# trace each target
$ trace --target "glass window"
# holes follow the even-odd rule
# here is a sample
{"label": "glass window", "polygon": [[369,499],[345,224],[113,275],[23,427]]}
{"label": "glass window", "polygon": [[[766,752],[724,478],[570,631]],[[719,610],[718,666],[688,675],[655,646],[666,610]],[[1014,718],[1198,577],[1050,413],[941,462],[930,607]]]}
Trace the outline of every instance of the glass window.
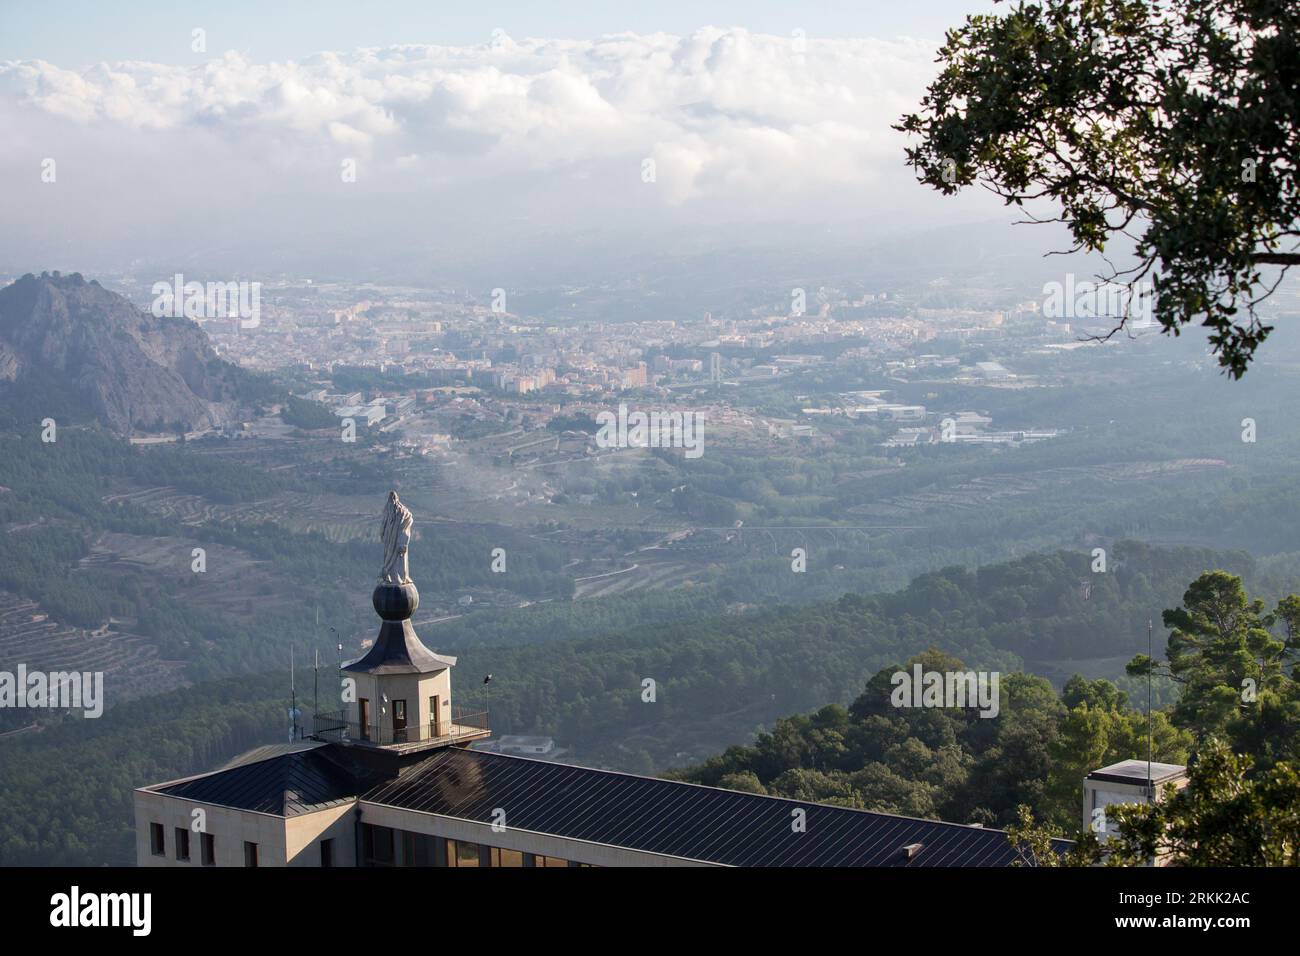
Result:
{"label": "glass window", "polygon": [[258,844],[253,842],[244,841],[244,851],[245,867],[251,867],[255,868],[259,866],[258,853]]}
{"label": "glass window", "polygon": [[165,833],[163,824],[159,823],[150,823],[150,842],[152,855],[161,856],[165,855]]}
{"label": "glass window", "polygon": [[394,742],[398,743],[407,742],[407,711],[405,699],[392,700],[392,714],[394,738]]}
{"label": "glass window", "polygon": [[367,864],[373,866],[388,866],[394,864],[394,831],[390,828],[375,825],[363,824],[363,856]]}
{"label": "glass window", "polygon": [[423,834],[402,831],[403,851],[403,866],[426,867],[434,865],[434,838]]}
{"label": "glass window", "polygon": [[408,831],[400,831],[402,843],[402,866],[426,867],[435,865],[435,838],[427,835]]}
{"label": "glass window", "polygon": [[175,830],[175,847],[176,859],[179,861],[190,861],[189,830],[178,826]]}
{"label": "glass window", "polygon": [[320,842],[321,858],[321,868],[329,868],[333,867],[333,839],[324,839]]}
{"label": "glass window", "polygon": [[211,866],[215,865],[215,844],[214,835],[204,832],[201,836],[201,863],[205,866]]}
{"label": "glass window", "polygon": [[471,842],[448,840],[448,865],[459,867],[478,867],[480,863],[480,854],[479,845]]}
{"label": "glass window", "polygon": [[523,867],[523,853],[518,851],[494,847],[491,850],[491,865],[494,867]]}

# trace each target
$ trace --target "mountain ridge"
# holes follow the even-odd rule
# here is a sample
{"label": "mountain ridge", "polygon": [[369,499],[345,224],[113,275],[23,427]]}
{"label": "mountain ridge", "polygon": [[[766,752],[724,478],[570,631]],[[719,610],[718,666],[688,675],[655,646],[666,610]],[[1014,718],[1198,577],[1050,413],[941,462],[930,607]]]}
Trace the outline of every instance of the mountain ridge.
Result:
{"label": "mountain ridge", "polygon": [[55,273],[27,274],[0,290],[0,389],[6,390],[64,381],[76,407],[118,434],[215,428],[237,418],[248,398],[243,394],[249,374],[218,357],[200,326],[187,319],[156,317],[135,307],[129,300],[76,273],[65,275]]}

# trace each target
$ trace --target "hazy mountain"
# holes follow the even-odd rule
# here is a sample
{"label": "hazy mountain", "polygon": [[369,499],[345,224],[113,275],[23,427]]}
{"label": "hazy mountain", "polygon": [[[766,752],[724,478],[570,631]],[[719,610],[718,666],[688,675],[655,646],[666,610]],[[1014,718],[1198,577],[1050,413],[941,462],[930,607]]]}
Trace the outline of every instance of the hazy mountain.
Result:
{"label": "hazy mountain", "polygon": [[130,301],[77,274],[26,275],[0,291],[0,388],[13,394],[50,396],[50,402],[97,420],[119,434],[183,426],[187,431],[215,426],[237,416],[248,374],[217,357],[201,327],[186,319],[158,318],[135,307]]}

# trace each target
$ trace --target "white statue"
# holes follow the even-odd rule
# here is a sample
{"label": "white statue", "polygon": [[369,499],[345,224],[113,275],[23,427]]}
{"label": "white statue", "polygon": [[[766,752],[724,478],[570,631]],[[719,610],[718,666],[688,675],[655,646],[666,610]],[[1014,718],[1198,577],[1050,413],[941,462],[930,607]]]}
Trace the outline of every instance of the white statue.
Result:
{"label": "white statue", "polygon": [[412,513],[402,504],[395,491],[389,494],[383,516],[381,534],[384,552],[383,563],[379,577],[380,584],[412,584],[408,567],[408,550],[413,520]]}

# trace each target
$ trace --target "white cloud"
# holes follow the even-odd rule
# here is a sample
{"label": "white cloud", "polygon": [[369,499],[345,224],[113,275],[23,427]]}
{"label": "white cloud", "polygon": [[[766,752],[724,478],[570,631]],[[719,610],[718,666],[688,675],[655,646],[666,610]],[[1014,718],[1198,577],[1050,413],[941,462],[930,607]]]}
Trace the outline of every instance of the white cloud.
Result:
{"label": "white cloud", "polygon": [[791,38],[751,34],[741,29],[705,28],[689,36],[618,34],[592,41],[499,39],[478,47],[403,46],[316,55],[299,62],[254,63],[234,51],[194,68],[138,62],[103,64],[78,72],[41,61],[0,61],[0,96],[9,101],[11,120],[40,113],[83,128],[90,141],[123,133],[205,141],[212,136],[243,157],[272,156],[275,168],[336,167],[341,156],[365,155],[375,170],[390,169],[397,176],[458,164],[479,177],[567,170],[575,177],[618,163],[636,179],[643,156],[656,159],[662,200],[682,205],[697,198],[750,200],[767,196],[871,186],[884,166],[900,165],[900,145],[888,125],[913,104],[934,70],[930,47],[914,41],[808,39],[801,53]]}

